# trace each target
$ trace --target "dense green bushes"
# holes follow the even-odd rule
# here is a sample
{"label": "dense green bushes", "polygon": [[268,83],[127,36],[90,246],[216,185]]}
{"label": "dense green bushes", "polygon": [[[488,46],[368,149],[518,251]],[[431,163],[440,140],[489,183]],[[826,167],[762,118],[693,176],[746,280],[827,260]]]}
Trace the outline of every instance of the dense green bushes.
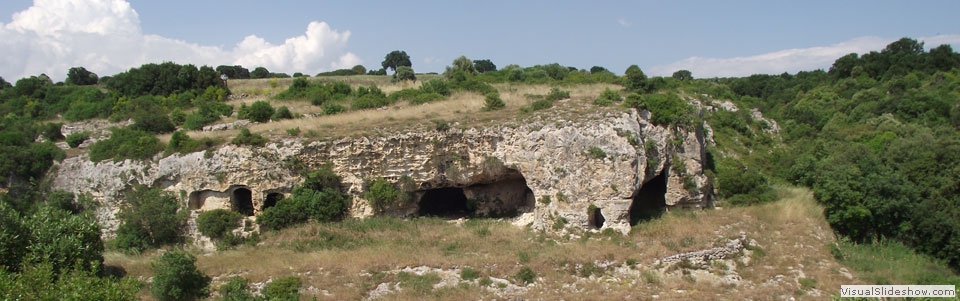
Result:
{"label": "dense green bushes", "polygon": [[118,217],[121,223],[116,232],[114,243],[117,248],[137,252],[150,248],[156,248],[163,245],[181,243],[183,239],[188,214],[187,210],[180,210],[180,203],[173,195],[158,188],[137,187],[125,195],[127,206],[123,207]]}
{"label": "dense green bushes", "polygon": [[179,153],[183,154],[211,149],[221,143],[219,141],[213,138],[205,137],[198,140],[193,139],[187,135],[184,131],[176,131],[171,136],[170,140],[164,153],[164,155],[169,155],[175,153]]}
{"label": "dense green bushes", "polygon": [[131,159],[144,160],[149,159],[164,149],[164,146],[157,137],[150,133],[128,128],[111,128],[112,134],[110,138],[98,141],[89,147],[89,157],[91,161],[96,162],[111,158],[115,161],[120,161],[126,159]]}
{"label": "dense green bushes", "polygon": [[240,213],[225,209],[217,209],[209,211],[205,211],[199,214],[196,221],[197,223],[197,228],[202,234],[214,239],[221,239],[231,231],[239,227],[240,225],[240,221],[243,217]]}
{"label": "dense green bushes", "polygon": [[367,181],[369,186],[367,190],[364,194],[364,198],[368,201],[374,209],[381,212],[389,208],[400,204],[409,200],[409,195],[396,187],[388,181],[382,178],[375,178]]}
{"label": "dense green bushes", "polygon": [[258,134],[251,133],[248,128],[242,128],[239,134],[231,140],[231,143],[235,145],[243,145],[260,146],[264,146],[269,140],[265,137]]}
{"label": "dense green bushes", "polygon": [[154,271],[153,281],[150,288],[150,292],[152,296],[160,300],[188,300],[207,297],[209,293],[209,285],[211,281],[210,277],[204,274],[196,268],[196,258],[192,255],[183,251],[174,250],[164,253],[154,262],[150,264]]}
{"label": "dense green bushes", "polygon": [[265,209],[257,218],[257,222],[264,228],[277,230],[312,220],[323,222],[338,220],[342,218],[348,207],[348,198],[340,192],[340,179],[328,166],[319,170],[311,172],[306,175],[303,183],[295,187],[291,197],[279,200],[275,206]]}
{"label": "dense green bushes", "polygon": [[634,94],[628,95],[627,99],[624,103],[625,106],[632,107],[641,110],[649,110],[651,113],[651,120],[654,124],[663,125],[682,125],[687,126],[692,125],[694,120],[693,109],[689,104],[674,93],[669,93],[665,94],[642,94],[644,95]]}

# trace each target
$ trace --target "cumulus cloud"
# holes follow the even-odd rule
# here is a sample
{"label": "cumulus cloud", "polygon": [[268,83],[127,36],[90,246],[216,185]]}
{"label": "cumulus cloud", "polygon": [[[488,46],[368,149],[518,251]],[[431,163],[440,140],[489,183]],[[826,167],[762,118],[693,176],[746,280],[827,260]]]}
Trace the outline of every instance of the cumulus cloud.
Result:
{"label": "cumulus cloud", "polygon": [[625,19],[623,18],[619,18],[618,20],[617,18],[617,23],[623,27],[627,28],[631,26],[631,23]]}
{"label": "cumulus cloud", "polygon": [[[758,55],[726,58],[692,57],[665,65],[654,66],[650,70],[650,74],[665,76],[682,69],[689,70],[697,77],[731,77],[748,76],[754,74],[779,74],[785,72],[793,73],[805,70],[828,69],[837,58],[850,53],[857,53],[861,54],[882,49],[888,44],[898,39],[874,37],[861,37],[831,45],[782,50]],[[923,41],[928,48],[938,46],[942,44],[955,44],[960,43],[960,35],[941,35],[917,39]]]}
{"label": "cumulus cloud", "polygon": [[142,64],[169,61],[185,64],[207,65],[236,64],[251,68],[262,66],[274,72],[300,72],[311,73],[349,67],[361,63],[360,57],[346,50],[350,31],[335,31],[325,22],[311,22],[303,35],[289,38],[277,46],[255,35],[248,36],[230,49],[218,46],[207,46],[161,36],[142,33],[138,13],[125,0],[35,0],[33,6],[12,16],[12,21],[7,24],[0,23],[0,64],[0,72],[10,81],[27,76],[44,73],[56,80],[62,80],[70,67],[81,66],[101,75],[111,75]]}

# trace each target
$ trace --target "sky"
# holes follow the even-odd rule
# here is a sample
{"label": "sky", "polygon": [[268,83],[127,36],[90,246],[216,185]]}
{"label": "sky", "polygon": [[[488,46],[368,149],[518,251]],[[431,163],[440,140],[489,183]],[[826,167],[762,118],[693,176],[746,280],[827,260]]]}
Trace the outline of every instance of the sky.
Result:
{"label": "sky", "polygon": [[619,74],[634,63],[651,76],[667,76],[680,69],[690,70],[695,77],[747,76],[758,73],[775,74],[829,68],[834,60],[846,54],[876,51],[904,36],[921,40],[928,49],[945,43],[960,51],[960,1],[751,1],[437,1],[173,0],[4,0],[0,5],[0,75],[9,82],[43,72],[56,81],[64,80],[68,68],[81,66],[104,77],[147,63],[173,62],[199,65],[241,65],[251,70],[262,65],[273,72],[314,74],[361,64],[370,69],[379,69],[385,54],[398,49],[409,54],[416,72],[440,72],[461,54],[471,59],[491,59],[499,68],[513,63],[524,67],[554,62],[583,69],[599,65]]}

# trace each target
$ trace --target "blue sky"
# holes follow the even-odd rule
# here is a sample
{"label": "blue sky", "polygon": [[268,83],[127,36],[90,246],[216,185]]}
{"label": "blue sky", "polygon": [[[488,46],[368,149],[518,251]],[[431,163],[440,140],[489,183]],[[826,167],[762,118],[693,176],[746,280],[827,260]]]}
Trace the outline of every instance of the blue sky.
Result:
{"label": "blue sky", "polygon": [[744,76],[755,73],[778,73],[829,67],[833,60],[846,53],[876,50],[903,36],[923,39],[929,48],[944,43],[960,46],[960,1],[490,1],[307,1],[61,0],[4,0],[0,7],[0,52],[9,54],[0,59],[0,76],[10,80],[43,72],[61,80],[69,66],[83,66],[104,76],[149,62],[171,61],[201,65],[241,64],[250,69],[262,65],[275,72],[312,74],[359,63],[369,68],[378,68],[386,52],[398,49],[407,51],[417,72],[439,72],[455,58],[463,54],[472,59],[490,59],[500,67],[510,64],[526,66],[556,62],[585,69],[598,64],[618,73],[635,63],[650,75],[668,75],[678,69],[691,69],[695,77]]}

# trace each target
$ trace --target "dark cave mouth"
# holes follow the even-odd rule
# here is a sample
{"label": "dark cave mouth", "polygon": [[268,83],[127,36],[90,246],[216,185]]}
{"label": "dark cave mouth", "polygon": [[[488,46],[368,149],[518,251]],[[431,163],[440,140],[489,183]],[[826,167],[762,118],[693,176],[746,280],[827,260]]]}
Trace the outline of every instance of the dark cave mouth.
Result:
{"label": "dark cave mouth", "polygon": [[234,211],[238,212],[246,216],[254,216],[254,207],[252,201],[252,193],[250,189],[243,187],[237,187],[239,188],[234,188],[230,195],[230,199],[231,207]]}
{"label": "dark cave mouth", "polygon": [[660,217],[666,210],[667,171],[665,170],[646,183],[636,192],[629,210],[630,224],[632,226],[642,222],[652,220]]}
{"label": "dark cave mouth", "polygon": [[524,178],[517,172],[504,178],[488,183],[475,184],[463,187],[444,187],[422,190],[415,194],[417,201],[417,216],[430,216],[448,219],[471,218],[513,218],[534,208],[534,199],[532,190],[528,187]]}
{"label": "dark cave mouth", "polygon": [[418,216],[430,216],[454,219],[473,216],[476,210],[476,203],[471,205],[464,192],[463,188],[453,187],[432,189],[425,191],[419,201]]}

